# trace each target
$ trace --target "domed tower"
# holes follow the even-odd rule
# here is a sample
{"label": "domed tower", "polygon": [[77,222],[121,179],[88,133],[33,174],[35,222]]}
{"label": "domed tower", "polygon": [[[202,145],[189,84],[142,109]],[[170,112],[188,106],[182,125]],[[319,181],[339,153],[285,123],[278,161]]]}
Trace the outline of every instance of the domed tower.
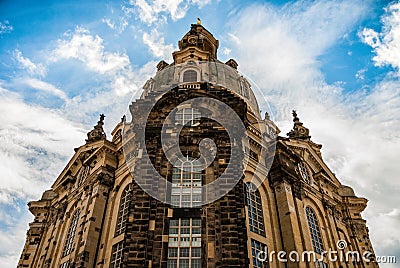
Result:
{"label": "domed tower", "polygon": [[[29,203],[29,209],[35,217],[30,227],[18,267],[111,267],[158,267],[162,268],[187,267],[251,267],[293,268],[298,267],[342,268],[375,267],[373,251],[365,221],[360,214],[366,207],[367,200],[356,196],[352,188],[342,185],[322,160],[321,145],[312,142],[309,129],[304,126],[294,110],[294,125],[287,138],[278,136],[279,131],[267,113],[262,118],[258,103],[250,84],[237,70],[238,63],[232,59],[224,63],[217,59],[218,41],[199,23],[191,25],[190,31],[179,41],[179,50],[173,53],[174,63],[160,62],[157,66],[157,74],[145,83],[141,97],[129,106],[130,120],[124,115],[112,132],[112,139],[108,140],[103,129],[104,114],[89,133],[85,144],[75,149],[75,154],[49,190],[45,191],[41,199]],[[324,252],[329,250],[340,251],[345,259],[328,260]],[[350,259],[358,253],[359,260]]]}
{"label": "domed tower", "polygon": [[[157,65],[157,74],[146,82],[142,96],[130,106],[132,120],[124,125],[123,134],[124,154],[131,157],[129,168],[134,180],[132,185],[133,197],[126,227],[124,248],[126,252],[126,260],[134,267],[146,267],[150,264],[160,267],[245,267],[249,265],[251,257],[251,240],[248,234],[248,223],[246,219],[246,187],[244,183],[255,179],[253,185],[261,185],[266,178],[266,147],[273,147],[273,142],[276,137],[276,126],[268,118],[262,119],[257,101],[249,83],[237,70],[237,63],[232,59],[225,63],[219,61],[217,57],[218,42],[209,31],[199,24],[192,24],[190,30],[179,42],[179,50],[173,53],[174,62],[170,64],[162,61]],[[260,243],[259,251],[266,242],[264,237]],[[258,231],[264,235],[264,227],[258,227]],[[151,230],[147,230],[150,221]],[[141,221],[144,226],[138,226]]]}

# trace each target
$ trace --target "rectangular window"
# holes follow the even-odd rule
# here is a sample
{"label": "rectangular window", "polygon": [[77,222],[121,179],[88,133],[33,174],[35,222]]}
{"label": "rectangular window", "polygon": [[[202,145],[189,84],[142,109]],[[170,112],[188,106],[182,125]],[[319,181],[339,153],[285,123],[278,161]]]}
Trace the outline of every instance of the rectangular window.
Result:
{"label": "rectangular window", "polygon": [[169,259],[167,263],[167,268],[175,268],[179,267],[177,265],[177,259]]}
{"label": "rectangular window", "polygon": [[251,239],[252,262],[254,268],[264,268],[269,267],[268,264],[268,249],[266,245],[256,240]]}
{"label": "rectangular window", "polygon": [[194,218],[188,218],[184,219],[180,218],[181,219],[171,219],[170,222],[169,236],[168,251],[168,257],[167,266],[168,268],[197,267],[201,268],[201,220]]}
{"label": "rectangular window", "polygon": [[122,267],[123,251],[123,241],[113,244],[112,251],[110,266],[108,267],[113,268],[117,268]]}

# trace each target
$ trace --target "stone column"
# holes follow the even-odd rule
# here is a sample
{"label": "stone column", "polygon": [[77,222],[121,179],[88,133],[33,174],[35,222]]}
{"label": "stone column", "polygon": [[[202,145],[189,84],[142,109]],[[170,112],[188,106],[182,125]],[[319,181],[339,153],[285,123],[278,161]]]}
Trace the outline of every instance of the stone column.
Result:
{"label": "stone column", "polygon": [[97,174],[97,178],[94,182],[87,210],[88,211],[83,227],[83,232],[78,245],[79,249],[76,263],[76,267],[95,267],[95,263],[96,253],[98,249],[98,245],[103,226],[104,216],[106,210],[109,193],[114,181],[113,176],[107,173],[103,173]]}
{"label": "stone column", "polygon": [[288,260],[287,265],[288,268],[295,267],[306,267],[305,262],[291,262],[288,255],[291,251],[295,251],[301,256],[303,250],[303,246],[299,224],[299,220],[297,216],[296,209],[295,200],[293,196],[292,189],[292,185],[285,180],[282,181],[274,185],[274,190],[277,209],[281,231],[281,234],[283,246],[283,250],[288,254],[282,257]]}

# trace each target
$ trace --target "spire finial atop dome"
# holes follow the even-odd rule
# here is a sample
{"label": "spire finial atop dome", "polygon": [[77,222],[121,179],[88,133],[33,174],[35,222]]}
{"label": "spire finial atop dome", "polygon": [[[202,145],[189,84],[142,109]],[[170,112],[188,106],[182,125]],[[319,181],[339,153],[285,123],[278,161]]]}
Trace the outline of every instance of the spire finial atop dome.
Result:
{"label": "spire finial atop dome", "polygon": [[191,25],[190,29],[183,37],[178,43],[178,51],[173,52],[174,64],[180,64],[189,61],[213,61],[217,60],[217,53],[219,42],[201,23],[200,18],[197,18],[197,23]]}

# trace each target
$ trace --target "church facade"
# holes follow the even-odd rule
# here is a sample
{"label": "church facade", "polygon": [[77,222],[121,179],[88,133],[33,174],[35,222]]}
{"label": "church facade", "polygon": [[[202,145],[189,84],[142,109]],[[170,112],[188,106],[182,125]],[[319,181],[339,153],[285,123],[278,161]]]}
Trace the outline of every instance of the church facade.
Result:
{"label": "church facade", "polygon": [[49,190],[45,191],[40,200],[27,203],[35,219],[30,224],[18,267],[66,268],[71,267],[155,267],[272,267],[319,267],[324,268],[377,267],[366,223],[360,214],[366,207],[367,199],[356,196],[352,188],[341,184],[322,159],[321,145],[312,142],[309,131],[293,110],[293,129],[285,136],[279,136],[279,130],[266,113],[263,119],[250,83],[236,71],[238,64],[232,59],[223,64],[217,57],[218,41],[200,23],[191,25],[191,29],[179,42],[179,50],[173,53],[174,62],[169,64],[162,60],[157,66],[157,74],[145,83],[141,97],[130,105],[131,121],[124,116],[112,132],[109,140],[103,129],[104,115],[89,133],[85,144],[75,149],[75,153]]}

